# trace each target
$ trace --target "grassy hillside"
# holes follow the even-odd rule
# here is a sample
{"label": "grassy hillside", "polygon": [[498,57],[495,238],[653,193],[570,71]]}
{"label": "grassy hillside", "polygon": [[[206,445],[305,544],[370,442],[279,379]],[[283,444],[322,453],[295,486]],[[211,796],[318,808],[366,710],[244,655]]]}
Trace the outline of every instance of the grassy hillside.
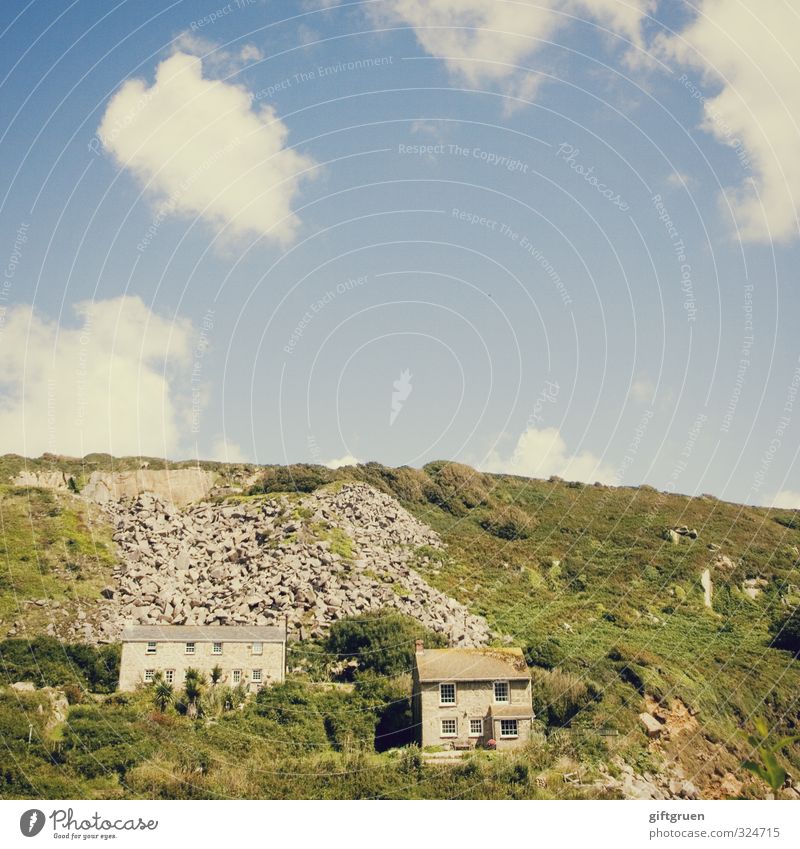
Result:
{"label": "grassy hillside", "polygon": [[[236,795],[248,780],[255,796],[430,796],[454,794],[489,797],[603,795],[602,777],[627,762],[641,775],[678,769],[707,795],[764,795],[768,789],[739,768],[751,752],[742,732],[763,715],[776,735],[797,732],[800,691],[800,662],[789,652],[771,647],[773,626],[800,604],[800,525],[794,512],[769,510],[662,493],[648,487],[618,488],[480,474],[458,464],[434,463],[421,470],[387,468],[374,464],[333,471],[311,466],[267,467],[252,492],[304,492],[356,478],[393,494],[413,514],[442,534],[447,552],[424,549],[415,552],[415,565],[428,581],[486,617],[501,640],[524,646],[533,670],[538,736],[528,753],[504,761],[481,755],[471,766],[437,768],[418,764],[413,755],[375,754],[369,734],[357,732],[344,749],[322,737],[311,751],[286,751],[285,740],[297,738],[298,728],[269,728],[255,708],[203,722],[172,713],[154,718],[146,696],[94,705],[98,724],[105,709],[125,713],[128,738],[120,731],[121,760],[97,773],[45,744],[42,757],[62,758],[76,789],[72,795]],[[50,614],[30,600],[55,599],[70,612],[86,606],[108,580],[114,557],[109,530],[85,503],[75,497],[7,487],[0,490],[0,532],[4,564],[0,587],[0,630],[21,619],[28,636],[41,632]],[[637,716],[644,710],[660,713],[671,733],[656,742],[648,740]],[[800,775],[800,753],[787,745],[779,757],[790,773]],[[713,584],[712,610],[705,607],[701,576],[709,568]],[[697,531],[697,539],[682,534],[675,544],[664,532],[681,525]],[[553,777],[580,773],[582,790]],[[206,764],[200,772],[184,762],[187,750]],[[372,783],[362,786],[352,776],[355,761]],[[250,757],[236,741],[260,738]],[[266,774],[262,764],[279,755],[281,768]],[[319,659],[325,645],[298,647]],[[331,674],[326,664],[317,664],[316,677]],[[363,714],[364,706],[350,705],[343,713]],[[441,768],[458,780],[443,780]],[[300,782],[296,772],[315,776]]]}

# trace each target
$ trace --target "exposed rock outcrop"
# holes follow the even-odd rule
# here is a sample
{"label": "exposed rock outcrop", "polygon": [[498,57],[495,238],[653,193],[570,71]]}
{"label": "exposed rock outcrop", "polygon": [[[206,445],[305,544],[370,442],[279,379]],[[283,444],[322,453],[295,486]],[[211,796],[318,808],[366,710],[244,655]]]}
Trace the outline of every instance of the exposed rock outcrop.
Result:
{"label": "exposed rock outcrop", "polygon": [[365,484],[348,484],[335,491],[319,491],[296,501],[285,498],[259,498],[236,503],[199,503],[182,510],[147,492],[131,500],[106,502],[116,529],[115,538],[122,561],[115,574],[115,585],[104,590],[105,615],[97,633],[89,622],[74,623],[75,633],[85,639],[117,639],[125,623],[218,624],[270,624],[287,620],[295,633],[319,634],[338,618],[392,606],[433,630],[446,634],[454,645],[472,646],[486,643],[491,633],[484,619],[470,614],[463,605],[430,586],[409,564],[419,546],[441,547],[439,536],[404,510],[393,498]]}

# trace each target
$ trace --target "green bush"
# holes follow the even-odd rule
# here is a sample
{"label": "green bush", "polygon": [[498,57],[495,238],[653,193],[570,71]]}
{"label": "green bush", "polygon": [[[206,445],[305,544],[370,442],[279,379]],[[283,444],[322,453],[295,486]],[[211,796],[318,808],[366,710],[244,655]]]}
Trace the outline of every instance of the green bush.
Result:
{"label": "green bush", "polygon": [[414,619],[399,613],[383,611],[342,619],[332,624],[324,647],[335,659],[346,660],[355,659],[359,670],[371,670],[381,675],[392,676],[407,672],[411,669],[416,639],[423,639],[428,647],[446,646],[444,637],[426,629]]}
{"label": "green bush", "polygon": [[532,524],[531,518],[519,508],[514,506],[502,506],[494,509],[480,520],[480,525],[485,531],[499,538],[510,541],[521,540],[528,538]]}
{"label": "green bush", "polygon": [[296,464],[288,466],[270,466],[265,469],[260,479],[250,490],[250,494],[278,492],[296,492],[309,493],[335,479],[332,471],[322,466],[303,464]]}
{"label": "green bush", "polygon": [[551,726],[562,727],[568,726],[573,718],[581,711],[602,697],[601,689],[594,682],[586,680],[575,675],[556,670],[533,670],[532,681],[533,708],[536,716]]}
{"label": "green bush", "polygon": [[8,683],[24,680],[32,681],[38,686],[61,686],[68,684],[100,693],[109,693],[115,690],[119,676],[120,647],[116,645],[97,647],[81,644],[62,644],[56,638],[38,637],[33,640],[9,639],[0,643],[0,673]]}
{"label": "green bush", "polygon": [[772,628],[773,635],[772,644],[774,647],[791,651],[796,653],[800,653],[800,606],[794,608],[790,614],[784,618],[776,620]]}

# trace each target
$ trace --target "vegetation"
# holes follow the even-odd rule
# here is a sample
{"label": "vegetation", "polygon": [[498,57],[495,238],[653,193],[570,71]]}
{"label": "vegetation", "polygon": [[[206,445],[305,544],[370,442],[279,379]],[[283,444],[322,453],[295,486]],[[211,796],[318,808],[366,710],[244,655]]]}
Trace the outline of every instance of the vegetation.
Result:
{"label": "vegetation", "polygon": [[[457,464],[439,462],[420,469],[389,469],[374,463],[334,470],[303,466],[266,469],[254,492],[304,492],[350,480],[365,482],[397,497],[406,509],[440,533],[447,550],[419,549],[414,564],[428,582],[487,618],[495,632],[524,647],[533,675],[537,733],[527,752],[501,759],[483,753],[443,772],[412,747],[397,752],[389,747],[408,743],[408,672],[416,627],[365,617],[333,627],[328,641],[291,645],[290,667],[304,669],[279,690],[245,703],[243,694],[209,682],[195,696],[181,691],[161,706],[150,691],[130,697],[85,694],[113,688],[115,649],[84,650],[37,638],[0,642],[0,672],[6,681],[28,680],[70,689],[70,730],[47,728],[49,702],[42,693],[3,692],[0,702],[0,736],[9,748],[0,771],[0,794],[60,797],[346,797],[563,797],[598,790],[571,788],[551,776],[577,770],[590,782],[597,766],[619,757],[641,770],[655,769],[651,747],[637,717],[647,705],[685,704],[701,731],[694,738],[712,763],[715,751],[726,751],[736,764],[748,761],[742,796],[762,796],[781,774],[800,772],[798,747],[744,740],[740,732],[761,717],[777,742],[797,734],[799,693],[800,526],[796,513],[729,504],[708,496],[689,498],[645,488],[616,488],[480,474]],[[0,580],[0,625],[6,630],[19,621],[18,636],[39,635],[53,618],[71,621],[108,581],[114,563],[110,528],[75,497],[7,486],[0,489],[4,566]],[[71,473],[81,489],[83,469],[103,468],[104,459],[23,461]],[[698,539],[664,540],[664,530],[684,525],[698,530]],[[700,575],[711,568],[714,609],[704,607]],[[353,541],[325,532],[343,556],[354,556]],[[90,740],[96,725],[119,730],[113,739]],[[24,467],[22,459],[0,458],[0,473]],[[56,599],[66,614],[35,604],[36,599]],[[752,599],[742,588],[756,578],[760,592]],[[681,758],[696,756],[685,746]]]}

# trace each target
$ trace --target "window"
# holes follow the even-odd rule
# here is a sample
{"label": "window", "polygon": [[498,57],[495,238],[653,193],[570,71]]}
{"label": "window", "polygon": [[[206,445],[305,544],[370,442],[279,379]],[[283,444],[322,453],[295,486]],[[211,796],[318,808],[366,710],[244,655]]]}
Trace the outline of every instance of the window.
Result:
{"label": "window", "polygon": [[440,683],[440,704],[444,705],[447,704],[456,704],[456,685],[453,683]]}
{"label": "window", "polygon": [[507,681],[498,681],[494,683],[494,701],[497,703],[509,703],[509,685]]}
{"label": "window", "polygon": [[262,655],[263,651],[263,642],[254,642],[252,645],[252,655]]}
{"label": "window", "polygon": [[155,669],[146,669],[144,673],[144,679],[145,683],[154,681],[155,673]]}
{"label": "window", "polygon": [[155,641],[147,641],[146,654],[155,654],[157,645]]}
{"label": "window", "polygon": [[222,655],[222,642],[213,642],[212,647],[212,654],[217,655]]}
{"label": "window", "polygon": [[232,681],[235,685],[241,683],[241,670],[235,668],[232,672]]}
{"label": "window", "polygon": [[501,738],[509,738],[518,736],[518,720],[514,719],[501,719],[500,724],[500,734]]}
{"label": "window", "polygon": [[483,720],[479,718],[470,719],[470,737],[478,737],[482,736],[483,732]]}
{"label": "window", "polygon": [[262,682],[262,669],[252,669],[252,682]]}
{"label": "window", "polygon": [[195,642],[187,642],[185,645],[185,654],[189,655],[193,655],[195,652]]}
{"label": "window", "polygon": [[457,736],[457,721],[454,717],[450,719],[441,719],[441,737],[452,737]]}
{"label": "window", "polygon": [[173,684],[174,680],[175,670],[171,669],[167,669],[165,672],[165,680],[167,684]]}

